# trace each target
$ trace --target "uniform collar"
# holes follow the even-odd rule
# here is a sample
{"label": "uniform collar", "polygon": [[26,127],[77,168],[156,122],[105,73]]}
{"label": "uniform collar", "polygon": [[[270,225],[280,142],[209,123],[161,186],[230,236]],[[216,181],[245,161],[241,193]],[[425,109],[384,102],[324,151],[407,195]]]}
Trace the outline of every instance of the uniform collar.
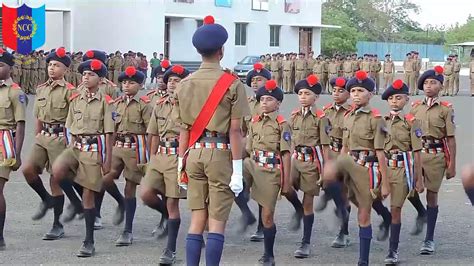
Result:
{"label": "uniform collar", "polygon": [[48,85],[53,87],[53,88],[57,86],[65,86],[66,84],[66,80],[64,78],[59,80],[54,80],[50,78],[49,78],[47,82]]}
{"label": "uniform collar", "polygon": [[222,69],[222,68],[219,63],[214,63],[202,62],[200,66],[200,69]]}
{"label": "uniform collar", "polygon": [[275,111],[273,112],[265,114],[263,113],[262,112],[261,116],[263,120],[266,116],[267,117],[271,120],[276,120],[276,119],[278,115],[279,114]]}
{"label": "uniform collar", "polygon": [[[436,104],[440,104],[440,102],[441,102],[439,97],[429,98],[430,97],[425,97],[423,101],[423,105],[424,104],[430,107],[431,106],[435,105]],[[431,104],[430,102],[431,100]]]}
{"label": "uniform collar", "polygon": [[141,97],[138,96],[138,92],[137,94],[133,95],[135,96],[129,97],[127,95],[123,95],[124,101],[127,102],[127,99],[130,99],[130,101],[134,100],[138,102],[139,102],[139,98]]}
{"label": "uniform collar", "polygon": [[[87,88],[86,88],[82,90],[80,98],[82,99],[86,99],[86,100],[88,99],[87,95],[89,92]],[[101,94],[98,89],[95,93],[95,94],[92,99],[96,99],[100,101],[101,99]]]}
{"label": "uniform collar", "polygon": [[332,106],[334,109],[338,111],[341,106],[343,109],[347,110],[351,109],[351,108],[350,104],[346,101],[345,103],[341,105],[337,105],[336,103],[333,103]]}
{"label": "uniform collar", "polygon": [[7,86],[12,86],[14,83],[12,79],[13,78],[9,78],[5,80],[0,80],[0,87]]}
{"label": "uniform collar", "polygon": [[388,115],[385,116],[386,119],[393,119],[397,117],[401,120],[403,120],[405,116],[405,114],[404,110],[402,110],[396,114],[396,115],[391,112],[393,111],[390,111]]}
{"label": "uniform collar", "polygon": [[369,105],[367,105],[365,106],[354,110],[355,115],[356,114],[360,112],[362,112],[367,113],[367,114],[371,112],[371,109]]}

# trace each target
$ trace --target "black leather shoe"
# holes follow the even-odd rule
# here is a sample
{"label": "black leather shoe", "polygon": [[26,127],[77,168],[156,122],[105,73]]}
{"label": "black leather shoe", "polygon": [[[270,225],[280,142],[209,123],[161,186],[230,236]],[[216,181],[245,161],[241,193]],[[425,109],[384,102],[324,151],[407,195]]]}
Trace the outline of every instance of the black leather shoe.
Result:
{"label": "black leather shoe", "polygon": [[266,266],[274,266],[275,264],[275,262],[274,257],[267,256],[265,253],[259,260],[258,262],[263,265]]}
{"label": "black leather shoe", "polygon": [[427,222],[426,214],[425,216],[419,216],[419,214],[416,218],[415,224],[411,232],[409,233],[412,235],[419,235],[423,230]]}
{"label": "black leather shoe", "polygon": [[379,232],[377,234],[377,240],[379,241],[383,241],[387,240],[387,239],[389,235],[390,224],[387,224],[382,222],[379,226]]}
{"label": "black leather shoe", "polygon": [[434,254],[435,250],[435,245],[434,241],[430,240],[425,240],[427,241],[424,241],[420,250],[420,254],[423,255],[430,255]]}
{"label": "black leather shoe", "polygon": [[303,217],[303,213],[301,212],[295,212],[292,217],[290,221],[289,228],[289,230],[294,231],[295,231],[299,230],[301,226],[301,222]]}

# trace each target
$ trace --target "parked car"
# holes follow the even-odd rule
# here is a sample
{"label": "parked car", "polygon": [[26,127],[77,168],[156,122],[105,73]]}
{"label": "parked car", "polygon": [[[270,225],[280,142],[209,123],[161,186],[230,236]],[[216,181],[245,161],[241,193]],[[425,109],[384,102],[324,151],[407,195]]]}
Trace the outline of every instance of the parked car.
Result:
{"label": "parked car", "polygon": [[245,79],[248,72],[253,69],[253,65],[257,62],[259,61],[260,57],[258,56],[247,56],[237,63],[237,64],[234,68],[234,72],[237,74],[240,79]]}

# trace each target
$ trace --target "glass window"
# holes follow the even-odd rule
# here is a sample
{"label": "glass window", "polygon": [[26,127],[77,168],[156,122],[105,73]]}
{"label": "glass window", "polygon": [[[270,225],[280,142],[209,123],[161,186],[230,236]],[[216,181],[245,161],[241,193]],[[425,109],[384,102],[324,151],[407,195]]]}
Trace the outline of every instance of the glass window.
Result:
{"label": "glass window", "polygon": [[268,11],[269,9],[269,0],[252,0],[252,8],[253,10]]}
{"label": "glass window", "polygon": [[215,5],[218,7],[232,7],[232,0],[215,0]]}
{"label": "glass window", "polygon": [[197,24],[197,28],[201,27],[203,24],[203,20],[196,20]]}
{"label": "glass window", "polygon": [[270,25],[270,46],[272,47],[276,47],[280,46],[279,40],[280,34],[280,30],[281,26],[279,25]]}
{"label": "glass window", "polygon": [[246,30],[247,24],[245,23],[236,23],[235,30],[235,45],[244,46],[246,45]]}

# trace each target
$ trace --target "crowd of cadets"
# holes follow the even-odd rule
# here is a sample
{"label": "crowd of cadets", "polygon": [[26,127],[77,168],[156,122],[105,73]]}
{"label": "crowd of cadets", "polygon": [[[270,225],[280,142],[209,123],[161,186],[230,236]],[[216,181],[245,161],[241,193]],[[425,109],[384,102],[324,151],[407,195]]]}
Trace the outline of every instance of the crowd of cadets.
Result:
{"label": "crowd of cadets", "polygon": [[[340,68],[329,67],[326,78],[320,57],[309,69],[302,53],[295,63],[297,81],[292,89],[298,96],[300,106],[294,110],[288,120],[279,113],[279,108],[284,99],[284,91],[280,88],[277,55],[265,65],[257,63],[247,76],[246,83],[255,93],[247,98],[244,85],[230,72],[223,71],[220,65],[228,32],[209,15],[193,36],[193,44],[204,60],[199,69],[191,75],[184,67],[163,61],[160,67],[160,87],[141,97],[136,95],[145,82],[145,75],[125,58],[122,63],[114,65],[112,78],[122,85],[123,95],[107,94],[107,78],[106,53],[95,50],[71,58],[63,48],[56,49],[43,58],[48,69],[46,81],[36,87],[34,110],[36,136],[31,153],[22,164],[21,157],[25,124],[26,95],[10,77],[15,68],[16,56],[0,49],[0,159],[0,249],[6,249],[3,230],[6,214],[6,205],[3,190],[11,171],[19,170],[20,164],[28,184],[40,197],[41,203],[32,220],[40,220],[52,208],[54,215],[51,230],[44,235],[43,240],[59,240],[65,235],[64,223],[83,216],[85,220],[86,235],[77,257],[91,257],[95,251],[94,230],[102,227],[100,211],[105,191],[117,201],[117,207],[113,219],[114,225],[125,224],[115,246],[132,246],[137,184],[142,186],[140,197],[146,205],[162,214],[161,219],[154,231],[158,237],[167,237],[167,244],[159,260],[159,264],[173,264],[176,260],[177,237],[181,222],[179,199],[186,199],[192,214],[186,241],[186,264],[199,265],[204,244],[203,231],[208,231],[205,247],[206,265],[219,265],[224,245],[224,231],[234,200],[242,213],[239,229],[243,231],[257,222],[257,231],[249,240],[263,243],[263,255],[258,262],[264,265],[275,265],[275,238],[277,227],[274,218],[275,210],[281,196],[285,197],[295,209],[289,228],[297,231],[303,223],[302,242],[293,255],[297,258],[308,258],[310,254],[315,210],[323,210],[329,200],[334,200],[341,228],[331,246],[337,248],[347,247],[350,243],[348,227],[351,204],[358,208],[359,240],[359,265],[368,265],[372,235],[371,208],[382,218],[376,238],[383,241],[389,237],[388,254],[384,262],[391,265],[399,262],[399,239],[401,228],[401,209],[407,198],[418,212],[412,234],[420,234],[426,225],[426,234],[419,254],[431,255],[435,252],[434,232],[438,213],[438,193],[443,179],[455,177],[456,151],[454,113],[451,103],[440,100],[447,74],[440,66],[425,71],[417,80],[416,88],[424,91],[425,99],[414,101],[408,108],[410,87],[400,79],[388,84],[381,97],[391,110],[385,115],[369,105],[376,92],[376,75],[382,67],[369,55],[359,63],[355,55],[343,62],[338,55],[328,65],[340,64]],[[64,79],[75,59],[82,62],[76,67],[81,86],[76,87]],[[323,107],[317,105],[320,93],[329,88],[334,101]],[[45,170],[50,173],[50,193],[46,190],[39,176]],[[259,210],[256,218],[248,206],[250,197],[258,203]],[[123,174],[126,181],[124,193],[120,192],[115,182]],[[63,216],[64,194],[69,198],[70,204]],[[426,209],[421,203],[419,193],[425,192],[427,200]],[[390,210],[381,202],[390,196]],[[122,61],[122,56],[118,53],[109,60]],[[466,190],[472,200],[472,184]],[[318,196],[318,206],[313,206],[314,198]],[[301,201],[296,191],[302,191]]]}

